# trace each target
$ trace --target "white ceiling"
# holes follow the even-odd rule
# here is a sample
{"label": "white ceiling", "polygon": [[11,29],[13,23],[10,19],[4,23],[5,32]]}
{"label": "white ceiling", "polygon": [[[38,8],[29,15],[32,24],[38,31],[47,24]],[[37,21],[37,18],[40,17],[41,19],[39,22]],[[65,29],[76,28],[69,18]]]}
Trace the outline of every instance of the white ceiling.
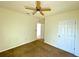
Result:
{"label": "white ceiling", "polygon": [[[44,11],[45,15],[52,14],[60,12],[69,11],[70,10],[79,9],[79,1],[43,1],[41,3],[43,8],[44,7],[49,7],[53,10],[46,12],[45,13]],[[8,8],[9,9],[14,10],[18,12],[25,13],[30,13],[34,11],[28,10],[27,10],[23,7],[26,6],[30,6],[35,7],[35,1],[0,1],[0,7]]]}

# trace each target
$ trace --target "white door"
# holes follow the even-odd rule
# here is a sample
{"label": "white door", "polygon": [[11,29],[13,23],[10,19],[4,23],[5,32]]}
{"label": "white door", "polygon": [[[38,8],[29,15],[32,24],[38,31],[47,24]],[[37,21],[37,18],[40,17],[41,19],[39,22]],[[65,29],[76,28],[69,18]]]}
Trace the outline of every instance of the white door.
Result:
{"label": "white door", "polygon": [[75,24],[75,20],[63,20],[62,22],[61,20],[58,26],[59,27],[58,30],[58,37],[56,41],[56,46],[59,48],[69,52],[74,53],[75,43],[75,29],[76,31],[75,26],[76,28]]}
{"label": "white door", "polygon": [[76,23],[76,35],[75,46],[75,55],[78,56],[79,56],[79,20],[77,20]]}

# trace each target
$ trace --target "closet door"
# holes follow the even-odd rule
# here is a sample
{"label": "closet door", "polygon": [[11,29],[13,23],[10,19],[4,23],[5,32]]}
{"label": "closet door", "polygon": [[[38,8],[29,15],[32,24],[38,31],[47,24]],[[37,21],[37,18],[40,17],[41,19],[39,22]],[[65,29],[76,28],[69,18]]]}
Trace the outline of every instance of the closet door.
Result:
{"label": "closet door", "polygon": [[79,20],[77,20],[76,23],[76,35],[75,46],[75,55],[78,56],[79,56]]}
{"label": "closet door", "polygon": [[59,27],[58,30],[58,37],[56,41],[56,46],[59,48],[69,52],[74,53],[75,43],[75,29],[76,31],[75,26],[75,20],[71,20],[73,19],[69,20],[65,20],[61,21],[60,22],[58,26]]}

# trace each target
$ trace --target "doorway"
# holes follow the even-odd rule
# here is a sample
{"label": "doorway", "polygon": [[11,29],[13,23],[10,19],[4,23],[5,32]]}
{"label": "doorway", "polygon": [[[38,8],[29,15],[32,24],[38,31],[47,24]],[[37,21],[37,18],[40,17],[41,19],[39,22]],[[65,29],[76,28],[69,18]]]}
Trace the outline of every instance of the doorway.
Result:
{"label": "doorway", "polygon": [[41,39],[44,40],[44,24],[40,22],[37,22],[36,27],[36,37],[37,39]]}
{"label": "doorway", "polygon": [[42,23],[38,22],[36,27],[37,31],[36,32],[37,39],[41,39],[41,32],[42,34],[41,29],[42,29],[41,24]]}

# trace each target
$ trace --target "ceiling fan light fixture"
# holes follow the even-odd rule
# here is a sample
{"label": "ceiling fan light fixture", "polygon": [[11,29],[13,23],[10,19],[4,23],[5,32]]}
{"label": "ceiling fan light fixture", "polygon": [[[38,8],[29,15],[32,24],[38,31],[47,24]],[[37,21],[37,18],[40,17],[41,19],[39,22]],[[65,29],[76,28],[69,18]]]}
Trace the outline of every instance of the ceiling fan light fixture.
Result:
{"label": "ceiling fan light fixture", "polygon": [[40,1],[36,1],[35,5],[36,3],[36,8],[30,7],[26,6],[28,7],[25,7],[25,9],[34,10],[33,15],[38,11],[40,12],[40,14],[44,16],[44,13],[41,11],[51,11],[51,9],[49,8],[41,8],[41,2]]}

